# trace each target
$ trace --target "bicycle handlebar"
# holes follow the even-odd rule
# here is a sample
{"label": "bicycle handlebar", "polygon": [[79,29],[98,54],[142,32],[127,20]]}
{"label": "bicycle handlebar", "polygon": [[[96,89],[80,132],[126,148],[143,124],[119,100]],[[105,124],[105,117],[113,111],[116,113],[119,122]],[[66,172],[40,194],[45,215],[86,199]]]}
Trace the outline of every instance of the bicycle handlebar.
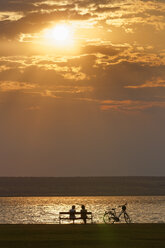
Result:
{"label": "bicycle handlebar", "polygon": [[127,205],[127,201],[125,204],[117,206],[119,207],[126,206]]}
{"label": "bicycle handlebar", "polygon": [[127,201],[125,204],[121,205],[119,205],[115,208],[108,208],[108,210],[116,210],[116,209],[127,205]]}

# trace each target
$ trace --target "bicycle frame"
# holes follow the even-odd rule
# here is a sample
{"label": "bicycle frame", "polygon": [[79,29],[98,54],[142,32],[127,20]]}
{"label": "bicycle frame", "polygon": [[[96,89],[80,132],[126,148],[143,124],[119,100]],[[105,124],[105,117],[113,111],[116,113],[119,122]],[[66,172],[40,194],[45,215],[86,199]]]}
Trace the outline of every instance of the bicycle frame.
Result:
{"label": "bicycle frame", "polygon": [[125,213],[123,212],[127,212],[122,210],[121,211],[117,216],[116,209],[114,209],[113,212],[111,210],[109,213],[114,216],[114,220],[115,222],[118,218],[118,221],[120,221],[120,216],[123,214]]}

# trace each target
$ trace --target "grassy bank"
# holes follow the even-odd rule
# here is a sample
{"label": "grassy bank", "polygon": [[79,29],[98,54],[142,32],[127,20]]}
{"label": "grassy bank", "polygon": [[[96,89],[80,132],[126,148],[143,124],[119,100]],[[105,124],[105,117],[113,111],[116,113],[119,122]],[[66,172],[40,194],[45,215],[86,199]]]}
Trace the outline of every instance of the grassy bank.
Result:
{"label": "grassy bank", "polygon": [[28,247],[33,248],[44,248],[55,247],[62,248],[66,247],[68,248],[72,247],[81,248],[85,247],[86,248],[106,248],[110,247],[115,248],[123,247],[140,248],[165,247],[165,224],[138,224],[103,225],[104,224],[96,225],[74,225],[70,224],[68,225],[0,225],[0,247],[4,248],[9,247],[24,248]]}

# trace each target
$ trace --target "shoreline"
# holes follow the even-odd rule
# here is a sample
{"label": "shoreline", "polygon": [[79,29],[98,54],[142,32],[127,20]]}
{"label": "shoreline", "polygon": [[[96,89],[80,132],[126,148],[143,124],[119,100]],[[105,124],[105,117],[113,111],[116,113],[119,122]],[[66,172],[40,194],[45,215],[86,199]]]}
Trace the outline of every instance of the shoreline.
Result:
{"label": "shoreline", "polygon": [[113,198],[118,197],[165,197],[165,193],[164,195],[22,195],[6,196],[1,196],[0,194],[0,198],[37,198],[35,197],[44,198],[64,198],[62,197],[69,198],[75,197],[84,198],[93,198],[91,197],[95,198],[95,197],[99,198],[110,197],[115,197]]}

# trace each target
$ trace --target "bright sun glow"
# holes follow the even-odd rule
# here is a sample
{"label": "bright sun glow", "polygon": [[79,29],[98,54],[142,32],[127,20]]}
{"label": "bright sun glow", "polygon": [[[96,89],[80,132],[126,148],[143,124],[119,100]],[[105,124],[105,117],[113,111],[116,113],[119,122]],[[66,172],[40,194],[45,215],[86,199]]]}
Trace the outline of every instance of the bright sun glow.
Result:
{"label": "bright sun glow", "polygon": [[73,43],[73,31],[70,26],[64,24],[60,24],[50,29],[45,30],[44,35],[45,38],[47,42],[53,45],[58,45],[67,46]]}

